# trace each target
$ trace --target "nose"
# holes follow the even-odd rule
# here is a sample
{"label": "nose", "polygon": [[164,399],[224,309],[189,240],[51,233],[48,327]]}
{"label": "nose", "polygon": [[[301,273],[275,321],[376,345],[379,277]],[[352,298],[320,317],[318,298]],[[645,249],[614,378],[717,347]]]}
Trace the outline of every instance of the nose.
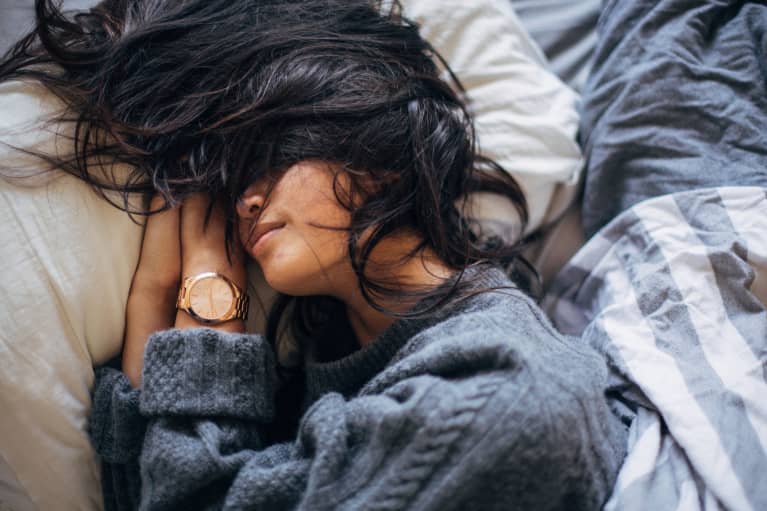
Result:
{"label": "nose", "polygon": [[238,216],[245,219],[252,219],[258,216],[264,204],[265,199],[262,193],[258,193],[251,185],[240,197],[237,202],[236,209]]}

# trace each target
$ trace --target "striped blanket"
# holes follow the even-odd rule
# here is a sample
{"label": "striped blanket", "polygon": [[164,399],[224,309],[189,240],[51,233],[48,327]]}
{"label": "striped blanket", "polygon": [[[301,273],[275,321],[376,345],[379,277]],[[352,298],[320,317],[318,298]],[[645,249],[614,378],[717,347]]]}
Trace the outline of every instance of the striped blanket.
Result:
{"label": "striped blanket", "polygon": [[767,510],[767,257],[767,190],[753,187],[725,187],[684,192],[647,200],[624,212],[594,236],[560,273],[543,303],[558,328],[592,344],[607,357],[612,380],[608,394],[616,410],[631,421],[629,452],[606,510]]}

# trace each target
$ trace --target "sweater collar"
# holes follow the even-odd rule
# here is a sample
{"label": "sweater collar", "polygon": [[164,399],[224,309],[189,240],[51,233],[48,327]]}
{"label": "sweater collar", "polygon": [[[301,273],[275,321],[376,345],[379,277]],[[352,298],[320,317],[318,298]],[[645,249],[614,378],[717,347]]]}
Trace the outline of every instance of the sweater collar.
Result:
{"label": "sweater collar", "polygon": [[[462,300],[442,306],[426,316],[414,318],[405,318],[397,320],[368,345],[340,359],[325,363],[307,362],[305,369],[306,373],[307,397],[310,403],[327,392],[339,392],[347,397],[353,395],[366,383],[387,366],[397,352],[415,335],[437,324],[452,315],[475,308],[488,300],[495,300],[494,293],[479,293]],[[512,285],[503,271],[497,268],[484,265],[466,268],[463,278],[466,283],[466,292]],[[420,301],[417,307],[428,306],[430,298]],[[453,283],[452,279],[442,286],[449,286]]]}

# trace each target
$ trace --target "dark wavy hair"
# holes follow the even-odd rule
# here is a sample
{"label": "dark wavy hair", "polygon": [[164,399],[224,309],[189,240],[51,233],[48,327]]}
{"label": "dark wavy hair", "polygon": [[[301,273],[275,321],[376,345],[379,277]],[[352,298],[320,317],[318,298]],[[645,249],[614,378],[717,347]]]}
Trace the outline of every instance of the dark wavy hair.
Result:
{"label": "dark wavy hair", "polygon": [[[488,262],[506,265],[519,260],[518,246],[497,238],[488,239],[464,212],[467,197],[479,191],[505,195],[514,204],[524,227],[528,215],[524,197],[516,181],[496,163],[479,155],[473,124],[458,81],[434,49],[419,34],[417,25],[403,17],[396,1],[389,9],[372,0],[106,0],[89,11],[67,16],[50,0],[36,0],[37,27],[10,50],[0,62],[0,81],[35,80],[63,100],[69,109],[59,120],[75,121],[72,157],[46,161],[92,185],[100,194],[111,189],[120,192],[125,200],[114,204],[133,213],[152,214],[147,210],[132,210],[128,198],[133,192],[162,192],[169,208],[194,191],[206,191],[226,203],[229,237],[233,232],[236,202],[248,185],[265,176],[275,177],[298,161],[313,159],[337,163],[351,177],[351,187],[338,198],[364,197],[354,208],[348,232],[348,253],[367,302],[378,308],[382,297],[403,294],[402,289],[367,273],[368,256],[382,238],[407,228],[413,232],[448,265],[457,270]],[[327,321],[339,305],[324,297],[280,297],[270,315],[269,338],[276,342],[281,318],[289,311],[297,338],[307,338]],[[403,316],[415,316],[462,295],[462,271],[452,285],[420,294],[433,298]],[[132,170],[129,178],[119,180],[94,170],[94,164],[126,162]],[[441,80],[438,62],[452,83]]]}

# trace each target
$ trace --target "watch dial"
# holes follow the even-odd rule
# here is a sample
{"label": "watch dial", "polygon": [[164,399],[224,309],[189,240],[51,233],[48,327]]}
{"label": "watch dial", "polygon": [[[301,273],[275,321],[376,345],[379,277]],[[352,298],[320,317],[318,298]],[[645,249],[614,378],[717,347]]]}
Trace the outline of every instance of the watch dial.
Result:
{"label": "watch dial", "polygon": [[218,319],[225,315],[231,308],[234,297],[233,293],[227,282],[220,278],[216,277],[207,277],[196,282],[193,286],[190,292],[190,304],[193,311],[199,316],[205,319],[211,320]]}

